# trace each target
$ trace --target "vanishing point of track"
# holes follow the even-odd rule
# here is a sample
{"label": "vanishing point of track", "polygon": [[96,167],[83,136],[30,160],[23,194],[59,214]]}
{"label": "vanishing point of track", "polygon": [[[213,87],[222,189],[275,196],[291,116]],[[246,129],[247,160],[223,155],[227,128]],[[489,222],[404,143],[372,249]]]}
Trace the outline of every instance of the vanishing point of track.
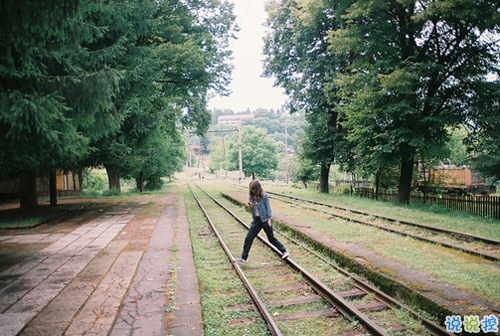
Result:
{"label": "vanishing point of track", "polygon": [[[407,329],[390,312],[397,310],[404,310],[415,319],[420,321],[426,332],[432,335],[450,335],[446,330],[433,322],[423,318],[411,309],[363,281],[297,242],[293,242],[297,247],[290,258],[282,260],[280,252],[265,239],[258,237],[252,249],[252,262],[241,266],[236,262],[231,250],[239,252],[248,225],[221,203],[198,186],[196,193],[190,186],[192,193],[223,248],[254,302],[272,335],[284,335],[280,328],[286,330],[298,320],[315,318],[319,321],[331,321],[331,319],[347,319],[347,321],[358,321],[360,326],[347,334],[352,335],[389,335],[388,331],[403,332]],[[281,307],[282,313],[275,316],[269,312],[268,307]],[[387,312],[386,321],[381,321],[377,312]],[[211,219],[211,216],[217,219],[217,227]]]}

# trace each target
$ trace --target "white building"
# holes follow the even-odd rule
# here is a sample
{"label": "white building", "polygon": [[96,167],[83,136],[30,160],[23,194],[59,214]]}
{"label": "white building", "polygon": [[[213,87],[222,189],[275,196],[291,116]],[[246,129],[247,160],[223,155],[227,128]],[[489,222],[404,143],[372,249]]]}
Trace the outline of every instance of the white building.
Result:
{"label": "white building", "polygon": [[220,115],[218,118],[218,124],[232,125],[236,125],[238,122],[238,120],[253,119],[255,115],[251,114],[235,114],[233,115]]}

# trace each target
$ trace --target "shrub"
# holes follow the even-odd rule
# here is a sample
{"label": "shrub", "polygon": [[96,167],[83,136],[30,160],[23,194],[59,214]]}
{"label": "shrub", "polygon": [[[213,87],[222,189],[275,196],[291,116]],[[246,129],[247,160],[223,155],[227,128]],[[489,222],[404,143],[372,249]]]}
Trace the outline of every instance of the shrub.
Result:
{"label": "shrub", "polygon": [[88,170],[83,173],[83,182],[82,189],[93,190],[103,190],[107,187],[108,183],[108,179],[107,174],[105,171],[99,170]]}
{"label": "shrub", "polygon": [[103,196],[116,196],[120,194],[120,191],[117,189],[111,189],[103,191]]}
{"label": "shrub", "polygon": [[351,194],[350,187],[348,186],[338,186],[340,187],[335,187],[333,190],[333,194],[338,195],[349,195]]}

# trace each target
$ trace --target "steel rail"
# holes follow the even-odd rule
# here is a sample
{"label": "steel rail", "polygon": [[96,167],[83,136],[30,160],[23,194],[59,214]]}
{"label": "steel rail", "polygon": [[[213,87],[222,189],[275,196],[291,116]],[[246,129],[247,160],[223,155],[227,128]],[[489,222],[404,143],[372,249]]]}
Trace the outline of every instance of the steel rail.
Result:
{"label": "steel rail", "polygon": [[[374,293],[377,300],[389,307],[395,307],[406,310],[413,316],[422,322],[423,325],[430,334],[434,336],[446,336],[453,335],[446,331],[445,329],[434,322],[423,317],[418,312],[396,300],[384,292],[362,280],[353,274],[333,263],[324,257],[295,240],[283,234],[282,236],[294,243],[323,261],[327,263],[341,273],[352,279],[357,287],[368,293]],[[208,196],[224,208],[226,208],[219,202],[202,190]],[[343,314],[350,319],[350,314],[344,310]],[[239,219],[237,219],[241,224],[247,227],[245,223]],[[293,262],[293,259],[287,258],[289,262]],[[234,216],[229,210],[225,210]],[[268,243],[266,240],[264,243]],[[273,247],[271,244],[267,244]]]}
{"label": "steel rail", "polygon": [[[284,260],[306,278],[307,278],[310,284],[313,288],[336,308],[347,318],[352,321],[354,316],[370,331],[376,335],[389,336],[387,332],[379,326],[375,324],[372,320],[343,298],[330,289],[329,287],[289,257]],[[195,183],[196,186],[217,204],[241,224],[248,229],[248,225],[245,223],[235,214],[213,197]],[[277,253],[281,255],[280,251],[277,249],[270,243],[259,235],[257,237],[265,244]]]}
{"label": "steel rail", "polygon": [[281,336],[283,335],[278,326],[267,309],[265,303],[261,300],[256,291],[250,283],[248,279],[243,272],[235,260],[226,244],[213,223],[210,217],[196,195],[188,184],[190,190],[198,205],[204,214],[206,218],[209,223],[211,228],[218,239],[220,244],[232,263],[241,280],[242,280],[247,290],[258,309],[261,315],[266,322],[268,329],[273,336]]}
{"label": "steel rail", "polygon": [[274,192],[266,191],[267,193],[279,196],[293,199],[297,200],[340,210],[350,212],[367,216],[371,216],[376,218],[386,220],[392,222],[399,222],[399,223],[411,226],[420,227],[432,231],[440,233],[444,233],[456,236],[468,240],[476,240],[485,243],[493,245],[500,245],[500,241],[484,237],[469,234],[462,232],[441,228],[431,226],[419,223],[417,223],[379,215],[376,215],[357,210],[336,206],[329,204],[310,200],[292,196],[290,196]]}
{"label": "steel rail", "polygon": [[284,237],[301,248],[312,254],[354,281],[355,285],[362,290],[368,293],[375,293],[375,298],[389,307],[395,307],[406,310],[416,318],[421,321],[429,333],[434,336],[443,336],[454,335],[449,333],[443,328],[434,322],[423,317],[414,310],[406,305],[403,304],[379,289],[362,280],[355,275],[340,267],[313,250],[294,239],[289,237],[278,230],[275,231],[279,232]]}
{"label": "steel rail", "polygon": [[[489,260],[498,262],[500,261],[500,257],[490,254],[482,252],[465,247],[421,236],[396,229],[387,227],[355,218],[338,214],[336,214],[326,211],[310,207],[307,207],[297,203],[272,197],[280,201],[302,207],[306,209],[326,214],[328,215],[357,223],[370,226],[375,227],[382,230],[414,238],[423,241],[439,245],[461,251]],[[286,195],[279,195],[281,196],[294,199],[294,197],[290,197]],[[304,200],[310,202],[308,203],[318,204],[313,201]],[[337,208],[334,206],[329,206],[332,208]]]}
{"label": "steel rail", "polygon": [[[265,191],[269,194],[275,195],[283,197],[297,200],[318,205],[353,213],[385,220],[392,222],[398,222],[405,225],[419,227],[427,230],[432,231],[439,233],[443,233],[459,237],[467,241],[474,240],[488,244],[500,246],[500,241],[498,240],[488,238],[470,234],[463,232],[441,228],[435,227],[428,225],[399,219],[385,216],[377,215],[361,211],[333,205],[326,203],[315,201],[293,196],[291,196],[270,191]],[[244,188],[243,186],[229,184],[233,187]]]}

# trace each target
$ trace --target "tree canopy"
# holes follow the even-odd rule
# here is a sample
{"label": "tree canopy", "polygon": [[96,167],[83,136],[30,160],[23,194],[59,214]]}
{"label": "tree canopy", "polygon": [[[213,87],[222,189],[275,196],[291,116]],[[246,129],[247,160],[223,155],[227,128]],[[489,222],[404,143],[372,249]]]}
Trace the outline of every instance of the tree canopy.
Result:
{"label": "tree canopy", "polygon": [[330,165],[347,157],[341,152],[346,148],[345,131],[342,126],[342,119],[337,108],[337,100],[328,99],[326,90],[330,79],[336,71],[341,71],[346,61],[329,50],[328,32],[339,28],[339,21],[334,15],[334,8],[330,8],[329,4],[321,2],[288,0],[278,1],[270,1],[267,7],[268,15],[267,25],[271,32],[265,38],[264,54],[266,54],[264,75],[276,77],[276,84],[284,88],[289,98],[289,106],[291,111],[304,110],[308,124],[305,135],[310,139],[303,142],[304,148],[303,155],[321,166],[320,191],[328,193],[328,178]]}
{"label": "tree canopy", "polygon": [[[231,3],[216,0],[199,2],[195,0],[130,1],[104,0],[62,1],[39,0],[8,1],[1,5],[2,29],[0,43],[0,176],[15,176],[22,173],[30,178],[29,184],[33,186],[35,177],[45,169],[64,169],[105,165],[115,178],[121,174],[137,178],[161,177],[169,171],[165,166],[175,166],[183,154],[183,150],[163,151],[163,165],[159,156],[158,145],[166,145],[175,148],[184,148],[180,132],[191,126],[201,135],[208,129],[210,118],[206,105],[209,92],[225,94],[230,72],[228,42],[235,28]],[[158,169],[150,169],[153,162],[158,164]],[[165,165],[170,160],[174,163]]]}
{"label": "tree canopy", "polygon": [[111,102],[117,88],[117,83],[121,75],[120,71],[99,62],[98,50],[92,52],[83,45],[101,34],[101,29],[83,24],[78,14],[79,1],[8,1],[2,3],[0,15],[1,20],[0,57],[0,153],[1,168],[0,177],[21,176],[21,206],[27,208],[37,207],[35,183],[36,173],[57,167],[65,168],[87,154],[89,138],[103,134],[117,126]]}
{"label": "tree canopy", "polygon": [[[341,127],[328,128],[324,124],[332,126],[331,119],[323,118],[323,135],[328,139],[343,127],[348,131],[347,139],[355,147],[343,146],[342,156],[351,158],[348,162],[356,162],[368,172],[375,175],[382,170],[395,165],[399,165],[398,198],[400,202],[408,201],[416,158],[433,156],[442,151],[450,136],[449,129],[465,122],[479,125],[477,117],[486,114],[486,104],[477,104],[492,95],[486,93],[485,86],[498,87],[498,80],[490,82],[487,75],[500,72],[498,35],[500,30],[499,3],[493,0],[477,2],[472,0],[410,1],[393,0],[384,2],[341,0],[315,0],[301,1],[284,0],[272,2],[268,9],[271,29],[265,49],[267,56],[267,71],[278,76],[277,84],[284,87],[291,98],[303,104],[307,112],[315,110],[316,105],[311,105],[311,97],[320,97],[315,101],[326,101],[329,110],[336,114]],[[312,143],[319,138],[315,132],[309,132]],[[323,37],[310,40],[304,44],[305,38],[314,35]],[[328,67],[323,71],[315,71],[320,64]],[[300,49],[308,46],[307,53]],[[315,56],[314,62],[306,61]],[[329,21],[317,20],[328,17]]]}
{"label": "tree canopy", "polygon": [[[245,176],[249,176],[256,174],[260,177],[264,178],[271,177],[270,172],[278,167],[278,162],[275,142],[267,136],[265,130],[256,128],[253,126],[246,126],[241,129],[242,157],[242,169]],[[231,170],[239,170],[238,143],[238,134],[235,133],[228,142],[227,148],[228,168]]]}

